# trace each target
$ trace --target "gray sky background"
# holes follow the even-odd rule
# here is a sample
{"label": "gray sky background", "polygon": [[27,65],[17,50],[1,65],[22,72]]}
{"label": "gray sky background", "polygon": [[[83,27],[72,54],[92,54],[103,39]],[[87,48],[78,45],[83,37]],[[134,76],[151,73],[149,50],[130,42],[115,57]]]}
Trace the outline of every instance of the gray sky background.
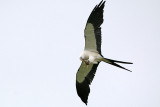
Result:
{"label": "gray sky background", "polygon": [[[0,107],[86,107],[84,103],[83,104],[76,92],[75,81],[76,73],[80,65],[79,55],[80,55],[84,48],[84,28],[88,17],[95,5],[101,1],[99,0],[21,0],[1,0],[0,3]],[[107,0],[104,10],[104,22],[102,26],[102,53],[105,57],[118,60],[126,61],[130,61],[134,63],[133,65],[122,65],[125,67],[133,71],[132,73],[126,71],[101,62],[97,70],[96,75],[92,83],[88,103],[88,107],[160,107],[160,0]]]}

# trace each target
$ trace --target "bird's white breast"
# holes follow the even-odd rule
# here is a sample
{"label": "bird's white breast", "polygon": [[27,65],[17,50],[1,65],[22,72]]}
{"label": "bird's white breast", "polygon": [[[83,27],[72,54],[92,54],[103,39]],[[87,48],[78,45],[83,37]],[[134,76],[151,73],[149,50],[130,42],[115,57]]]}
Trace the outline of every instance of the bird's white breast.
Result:
{"label": "bird's white breast", "polygon": [[84,50],[81,55],[80,57],[83,59],[88,60],[89,60],[90,64],[91,63],[97,64],[99,60],[100,61],[102,58],[102,56],[97,52],[92,51]]}

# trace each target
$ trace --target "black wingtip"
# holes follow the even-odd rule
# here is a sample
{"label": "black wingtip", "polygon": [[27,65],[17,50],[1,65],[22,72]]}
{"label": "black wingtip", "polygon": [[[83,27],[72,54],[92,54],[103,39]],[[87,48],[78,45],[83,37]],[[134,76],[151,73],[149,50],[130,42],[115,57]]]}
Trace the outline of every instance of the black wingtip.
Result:
{"label": "black wingtip", "polygon": [[87,100],[83,100],[82,98],[82,100],[87,106],[88,101]]}
{"label": "black wingtip", "polygon": [[87,107],[87,102],[84,102],[86,105]]}
{"label": "black wingtip", "polygon": [[105,2],[107,2],[102,0],[97,6],[96,4],[96,7],[100,7],[104,8]]}
{"label": "black wingtip", "polygon": [[89,85],[88,85],[87,81],[82,81],[84,82],[80,83],[76,81],[76,87],[78,96],[80,97],[83,102],[87,105],[88,101],[88,98],[90,91]]}
{"label": "black wingtip", "polygon": [[107,2],[102,0],[98,5],[98,7],[101,5],[105,4],[105,2]]}

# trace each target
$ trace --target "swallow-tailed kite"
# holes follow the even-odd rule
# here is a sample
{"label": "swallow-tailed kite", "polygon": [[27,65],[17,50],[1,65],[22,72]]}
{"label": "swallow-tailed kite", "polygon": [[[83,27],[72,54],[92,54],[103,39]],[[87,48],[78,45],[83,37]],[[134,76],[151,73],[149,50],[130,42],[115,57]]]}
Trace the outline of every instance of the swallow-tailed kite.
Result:
{"label": "swallow-tailed kite", "polygon": [[100,27],[103,22],[103,10],[105,3],[106,2],[102,0],[99,4],[95,6],[95,7],[91,13],[86,24],[85,31],[84,29],[85,41],[85,46],[84,50],[81,55],[80,58],[80,59],[82,62],[78,71],[76,75],[76,85],[77,93],[78,95],[85,104],[87,104],[88,96],[90,92],[90,88],[89,86],[91,83],[93,79],[96,72],[98,66],[101,61],[108,63],[115,66],[126,70],[131,72],[131,71],[117,64],[118,63],[129,64],[133,64],[130,62],[126,62],[114,60],[106,58],[103,57],[101,53],[101,27]]}

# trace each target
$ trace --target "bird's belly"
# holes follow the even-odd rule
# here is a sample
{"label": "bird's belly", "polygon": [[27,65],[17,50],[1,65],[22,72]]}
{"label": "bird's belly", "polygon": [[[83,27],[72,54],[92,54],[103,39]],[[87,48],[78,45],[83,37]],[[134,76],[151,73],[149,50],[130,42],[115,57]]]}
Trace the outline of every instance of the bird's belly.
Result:
{"label": "bird's belly", "polygon": [[86,60],[89,60],[89,63],[96,64],[101,61],[102,57],[103,58],[98,52],[85,50],[83,53],[86,58],[89,58]]}

